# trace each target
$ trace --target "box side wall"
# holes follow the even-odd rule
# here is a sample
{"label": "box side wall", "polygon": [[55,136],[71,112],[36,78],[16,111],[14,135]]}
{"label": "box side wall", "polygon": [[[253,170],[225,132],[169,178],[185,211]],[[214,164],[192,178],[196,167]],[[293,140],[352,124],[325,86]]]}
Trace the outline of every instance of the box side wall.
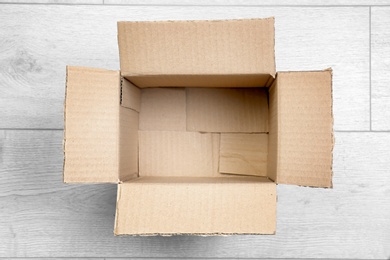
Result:
{"label": "box side wall", "polygon": [[288,72],[278,73],[277,78],[278,112],[279,121],[278,132],[278,161],[277,182],[280,183],[319,187],[332,187],[332,162],[333,140],[332,92],[332,73],[329,69],[324,71],[300,72]]}
{"label": "box side wall", "polygon": [[129,81],[122,77],[121,82],[121,91],[120,102],[122,106],[127,108],[132,109],[138,112],[140,112],[141,106],[141,90],[136,86]]}
{"label": "box side wall", "polygon": [[117,182],[118,178],[118,152],[119,120],[120,76],[118,71],[112,71],[97,69],[77,67],[67,67],[67,79],[65,105],[64,158],[64,182]]}
{"label": "box side wall", "polygon": [[138,177],[139,169],[138,137],[139,113],[134,110],[120,106],[120,126],[119,149],[119,180],[123,181],[127,180],[131,178]]}
{"label": "box side wall", "polygon": [[219,134],[189,132],[167,131],[139,131],[139,164],[140,176],[181,176],[194,177],[219,176],[218,168],[219,152]]}
{"label": "box side wall", "polygon": [[276,78],[272,85],[269,89],[268,98],[269,96],[269,124],[268,147],[268,154],[267,171],[267,175],[271,180],[276,181],[277,177],[278,165],[277,166],[278,160],[278,105],[277,82]]}
{"label": "box side wall", "polygon": [[128,234],[141,234],[145,235],[149,234],[274,234],[276,221],[276,185],[272,182],[231,182],[224,180],[237,178],[214,178],[214,182],[204,183],[199,182],[191,183],[186,182],[164,183],[140,183],[136,182],[120,184],[121,188],[121,194],[118,198],[115,234],[119,235]]}
{"label": "box side wall", "polygon": [[121,105],[119,108],[119,179],[122,182],[132,178],[138,177],[139,169],[138,140],[139,118],[139,112],[141,109],[141,90],[130,82],[123,78],[122,77],[121,86]]}
{"label": "box side wall", "polygon": [[150,75],[128,74],[125,77],[136,85],[141,88],[158,87],[204,87],[233,88],[256,87],[266,87],[268,82],[272,79],[274,75],[258,73],[259,74],[199,74],[195,75],[187,74],[176,75],[168,74],[170,75],[162,74]]}
{"label": "box side wall", "polygon": [[140,125],[139,129],[145,131],[186,131],[186,92],[185,88],[149,88],[147,89],[142,89],[141,101]]}
{"label": "box side wall", "polygon": [[120,56],[120,63],[122,75],[126,76],[137,75],[176,75],[229,74],[233,73],[244,74],[268,74],[275,75],[274,42],[274,17],[265,19],[253,19],[213,21],[168,21],[146,22],[118,22],[118,37]]}
{"label": "box side wall", "polygon": [[220,136],[220,150],[219,171],[222,173],[246,175],[267,176],[268,141],[268,134],[252,134],[222,133]]}
{"label": "box side wall", "polygon": [[187,88],[187,131],[206,132],[217,132],[260,133],[268,132],[268,119],[267,88],[226,88],[222,89],[218,88]]}

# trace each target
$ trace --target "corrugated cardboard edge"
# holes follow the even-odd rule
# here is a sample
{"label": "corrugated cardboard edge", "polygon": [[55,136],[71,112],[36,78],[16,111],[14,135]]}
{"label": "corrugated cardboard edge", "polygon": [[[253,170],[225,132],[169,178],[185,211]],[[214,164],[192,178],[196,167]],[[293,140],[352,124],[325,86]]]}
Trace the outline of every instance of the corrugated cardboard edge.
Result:
{"label": "corrugated cardboard edge", "polygon": [[271,86],[274,81],[276,77],[276,63],[275,46],[276,48],[275,41],[275,33],[276,35],[275,26],[275,18],[276,17],[272,16],[267,19],[272,19],[273,30],[274,34],[273,32],[274,37],[272,38],[274,47],[274,54],[273,52],[274,58],[274,63],[273,72],[269,78],[267,82],[266,87],[271,87]]}
{"label": "corrugated cardboard edge", "polygon": [[117,185],[117,192],[116,209],[115,215],[114,230],[114,234],[115,236],[119,236],[119,234],[117,232],[118,221],[119,211],[118,203],[121,197],[121,185],[119,182]]}
{"label": "corrugated cardboard edge", "polygon": [[67,95],[68,77],[68,67],[70,66],[66,66],[66,77],[65,90],[63,108],[63,117],[64,127],[62,143],[63,158],[62,177],[62,182],[65,183],[65,162],[66,158],[65,153],[66,132],[66,103]]}
{"label": "corrugated cardboard edge", "polygon": [[331,169],[331,177],[330,186],[329,188],[333,189],[333,170],[334,152],[335,141],[334,128],[334,122],[333,103],[333,71],[331,67],[328,68],[323,71],[329,71],[331,74],[331,97],[332,101],[331,106],[332,127],[331,135],[332,137],[332,145],[331,156],[332,160]]}
{"label": "corrugated cardboard edge", "polygon": [[116,22],[119,24],[120,23],[125,23],[129,22],[134,23],[169,23],[184,22],[189,23],[208,22],[214,22],[218,23],[220,22],[239,21],[244,21],[249,20],[247,21],[264,20],[271,20],[275,21],[275,17],[273,16],[269,16],[271,17],[259,18],[246,18],[226,19],[209,19],[193,20],[195,19],[189,20],[159,20],[139,21],[124,21],[124,20]]}

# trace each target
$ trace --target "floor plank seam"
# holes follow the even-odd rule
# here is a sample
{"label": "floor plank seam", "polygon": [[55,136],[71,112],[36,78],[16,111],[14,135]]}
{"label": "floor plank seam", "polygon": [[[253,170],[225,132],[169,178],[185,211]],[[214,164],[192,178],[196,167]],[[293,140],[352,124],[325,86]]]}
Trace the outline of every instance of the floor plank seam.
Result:
{"label": "floor plank seam", "polygon": [[0,2],[0,4],[19,5],[56,5],[77,6],[75,5],[82,6],[86,6],[84,5],[91,6],[123,6],[146,7],[269,7],[274,8],[281,7],[314,8],[326,8],[331,7],[336,8],[340,7],[341,8],[351,8],[384,7],[390,7],[390,4],[380,5],[335,5],[337,4],[329,5],[271,5],[267,4],[263,5],[256,5],[234,4],[230,5],[214,4],[209,5],[203,4],[143,4],[122,4],[118,3],[118,4],[101,3],[97,4],[91,3],[39,3],[17,2]]}
{"label": "floor plank seam", "polygon": [[372,21],[371,17],[372,13],[372,9],[370,5],[369,10],[369,113],[370,127],[370,131],[374,130],[372,128],[372,70],[371,72],[372,66],[372,51],[371,53],[372,46],[371,48],[372,40],[371,41],[372,34],[371,36],[372,30],[371,21]]}

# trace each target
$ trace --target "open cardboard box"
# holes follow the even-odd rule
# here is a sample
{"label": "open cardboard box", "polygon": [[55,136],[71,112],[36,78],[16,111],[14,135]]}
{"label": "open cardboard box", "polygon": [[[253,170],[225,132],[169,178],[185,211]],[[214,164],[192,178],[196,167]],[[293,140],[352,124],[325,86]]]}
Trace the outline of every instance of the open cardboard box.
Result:
{"label": "open cardboard box", "polygon": [[207,235],[230,234],[274,234],[276,229],[276,184],[280,183],[319,187],[332,187],[333,120],[332,115],[332,70],[301,72],[275,72],[274,45],[274,18],[256,19],[207,21],[118,22],[118,32],[121,72],[79,67],[67,67],[67,79],[65,109],[64,158],[64,183],[118,183],[118,190],[115,228],[115,234],[151,235],[156,234],[198,234]]}

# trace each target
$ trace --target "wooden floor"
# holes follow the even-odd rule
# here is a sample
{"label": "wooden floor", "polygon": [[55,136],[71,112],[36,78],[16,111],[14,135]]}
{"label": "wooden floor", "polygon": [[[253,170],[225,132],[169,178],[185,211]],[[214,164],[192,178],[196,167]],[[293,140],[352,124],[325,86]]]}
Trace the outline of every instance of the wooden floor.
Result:
{"label": "wooden floor", "polygon": [[[380,0],[331,0],[263,1],[259,3],[254,0],[228,1],[210,0],[153,0],[147,3],[142,0],[97,0],[93,1],[37,0],[33,4],[15,0],[0,0],[0,38],[0,257],[82,257],[113,258],[117,257],[194,258],[296,258],[390,259],[390,1]],[[277,70],[307,70],[333,68],[334,73],[333,100],[335,137],[334,162],[334,189],[317,189],[284,185],[278,185],[277,234],[273,236],[238,236],[216,237],[176,236],[172,237],[114,237],[113,231],[116,196],[116,185],[67,185],[62,183],[62,166],[63,108],[66,65],[79,65],[115,69],[119,69],[116,25],[117,20],[201,19],[264,17],[276,16],[276,58]]]}

